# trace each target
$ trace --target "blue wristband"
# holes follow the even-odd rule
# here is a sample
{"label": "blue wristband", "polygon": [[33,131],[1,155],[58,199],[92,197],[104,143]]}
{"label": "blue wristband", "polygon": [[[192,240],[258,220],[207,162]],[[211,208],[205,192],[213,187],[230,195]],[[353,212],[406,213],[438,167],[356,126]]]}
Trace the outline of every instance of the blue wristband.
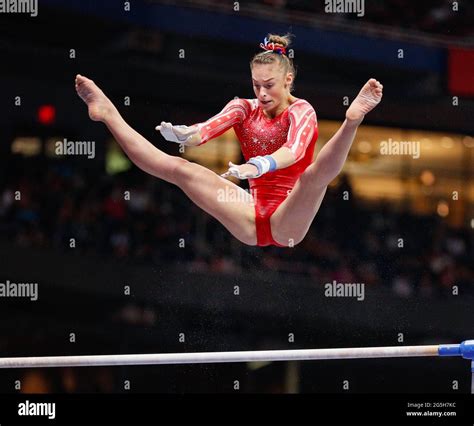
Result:
{"label": "blue wristband", "polygon": [[276,163],[274,159],[269,155],[265,156],[261,156],[253,157],[246,162],[249,164],[251,164],[257,167],[258,173],[258,177],[268,172],[273,171],[276,169]]}
{"label": "blue wristband", "polygon": [[269,171],[273,171],[276,170],[277,164],[276,166],[276,162],[271,155],[267,155],[263,157],[268,160],[270,162],[270,166]]}

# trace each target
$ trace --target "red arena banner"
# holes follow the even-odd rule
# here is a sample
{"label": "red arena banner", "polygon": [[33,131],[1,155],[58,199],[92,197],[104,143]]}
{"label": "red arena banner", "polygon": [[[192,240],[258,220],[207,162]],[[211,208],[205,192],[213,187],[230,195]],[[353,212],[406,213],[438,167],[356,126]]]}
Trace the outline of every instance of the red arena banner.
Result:
{"label": "red arena banner", "polygon": [[448,82],[450,93],[453,95],[470,96],[474,96],[474,50],[464,49],[452,48],[449,49],[448,62]]}

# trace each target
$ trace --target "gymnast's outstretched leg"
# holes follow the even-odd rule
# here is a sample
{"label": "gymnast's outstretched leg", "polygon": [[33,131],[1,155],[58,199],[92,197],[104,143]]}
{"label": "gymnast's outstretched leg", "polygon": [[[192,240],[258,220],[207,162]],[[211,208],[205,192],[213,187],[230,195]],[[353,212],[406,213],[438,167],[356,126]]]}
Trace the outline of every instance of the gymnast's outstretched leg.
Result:
{"label": "gymnast's outstretched leg", "polygon": [[[78,74],[76,78],[76,89],[78,94],[88,106],[89,114],[91,120],[103,122],[108,128],[131,160],[141,169],[154,176],[174,184],[181,188],[195,204],[214,217],[220,222],[238,239],[245,244],[252,245],[256,244],[255,214],[252,196],[241,188],[204,167],[195,163],[190,162],[180,157],[169,155],[158,149],[133,129],[126,123],[112,103],[97,85],[93,81]],[[222,201],[222,194],[235,194]]]}
{"label": "gymnast's outstretched leg", "polygon": [[271,226],[273,238],[279,243],[283,245],[297,244],[303,239],[320,207],[329,184],[340,172],[345,162],[356,134],[357,130],[365,115],[373,109],[381,100],[383,87],[376,79],[370,79],[363,87],[357,97],[352,103],[346,113],[346,119],[334,136],[326,143],[319,153],[316,159],[305,171],[300,177],[290,194],[271,217]]}

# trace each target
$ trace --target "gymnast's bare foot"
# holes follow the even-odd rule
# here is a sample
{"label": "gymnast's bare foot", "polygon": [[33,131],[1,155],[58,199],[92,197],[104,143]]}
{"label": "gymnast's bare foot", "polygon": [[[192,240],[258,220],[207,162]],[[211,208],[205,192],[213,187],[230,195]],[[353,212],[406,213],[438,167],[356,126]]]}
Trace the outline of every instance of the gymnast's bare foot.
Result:
{"label": "gymnast's bare foot", "polygon": [[382,99],[383,91],[383,85],[378,81],[372,78],[363,86],[363,87],[355,99],[349,107],[346,113],[346,118],[351,121],[361,122],[366,114],[378,105]]}
{"label": "gymnast's bare foot", "polygon": [[78,74],[75,80],[75,85],[77,93],[88,106],[89,117],[94,121],[100,121],[105,122],[116,109],[112,103],[98,86],[91,80]]}

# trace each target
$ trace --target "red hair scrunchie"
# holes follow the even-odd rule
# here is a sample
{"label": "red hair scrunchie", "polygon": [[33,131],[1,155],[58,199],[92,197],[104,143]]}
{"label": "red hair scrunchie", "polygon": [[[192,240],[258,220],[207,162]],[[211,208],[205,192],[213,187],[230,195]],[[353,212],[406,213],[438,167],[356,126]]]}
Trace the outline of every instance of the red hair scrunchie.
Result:
{"label": "red hair scrunchie", "polygon": [[271,51],[275,53],[282,54],[286,54],[286,48],[282,45],[277,43],[271,42],[270,43],[266,37],[263,42],[265,43],[260,43],[260,47],[266,51]]}

